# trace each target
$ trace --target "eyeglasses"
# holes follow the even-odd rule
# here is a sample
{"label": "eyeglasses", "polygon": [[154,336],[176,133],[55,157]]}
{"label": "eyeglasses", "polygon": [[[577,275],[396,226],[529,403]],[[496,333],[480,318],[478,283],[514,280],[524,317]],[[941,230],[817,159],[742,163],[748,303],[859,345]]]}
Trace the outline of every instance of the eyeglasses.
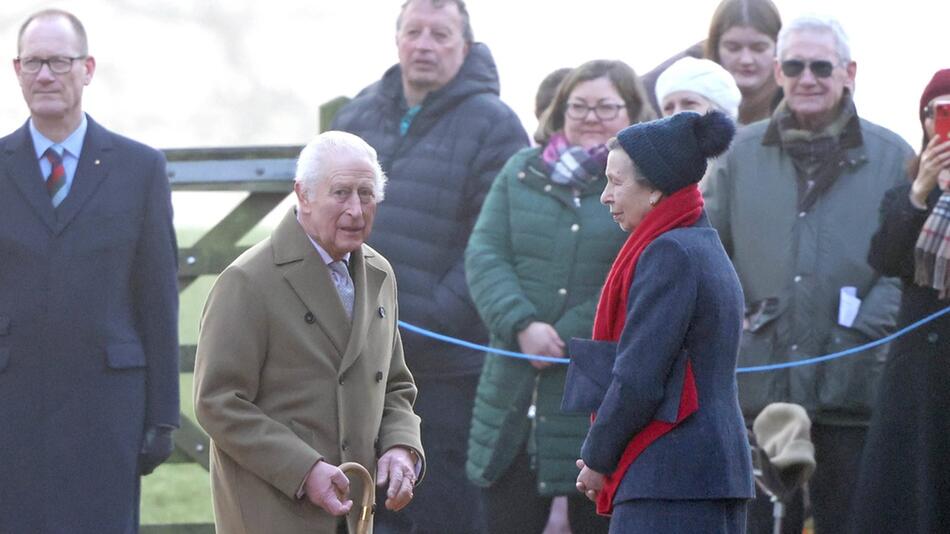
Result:
{"label": "eyeglasses", "polygon": [[781,69],[784,75],[791,78],[801,75],[807,65],[813,75],[817,78],[825,78],[830,77],[836,65],[830,61],[824,60],[811,61],[807,62],[800,60],[790,59],[781,62]]}
{"label": "eyeglasses", "polygon": [[576,120],[584,120],[590,111],[593,111],[598,120],[607,121],[615,119],[619,114],[620,110],[626,107],[624,104],[599,103],[594,106],[589,106],[583,103],[577,102],[571,102],[567,104],[566,115],[570,118]]}
{"label": "eyeglasses", "polygon": [[34,74],[39,72],[44,64],[48,66],[51,72],[58,74],[63,74],[67,73],[72,69],[73,61],[85,59],[86,56],[71,57],[59,56],[54,56],[49,58],[29,57],[18,57],[14,60],[19,64],[21,71],[30,74]]}

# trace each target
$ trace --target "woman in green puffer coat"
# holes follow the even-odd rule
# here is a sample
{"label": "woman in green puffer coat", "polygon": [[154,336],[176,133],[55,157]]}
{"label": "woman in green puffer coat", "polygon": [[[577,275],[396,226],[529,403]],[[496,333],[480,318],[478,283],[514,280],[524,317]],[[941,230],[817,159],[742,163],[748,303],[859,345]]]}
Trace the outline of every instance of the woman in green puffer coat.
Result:
{"label": "woman in green puffer coat", "polygon": [[[495,181],[484,204],[466,251],[466,274],[472,297],[491,335],[492,346],[534,355],[567,358],[566,343],[571,337],[590,337],[599,292],[612,262],[625,237],[600,204],[599,197],[605,185],[606,141],[631,123],[654,119],[639,79],[629,66],[618,61],[590,61],[573,70],[561,83],[554,100],[541,117],[536,139],[542,147],[525,149],[512,156]],[[486,519],[489,533],[542,533],[547,520],[553,496],[568,495],[568,518],[574,533],[607,532],[607,519],[596,516],[593,504],[575,490],[578,454],[589,425],[588,417],[562,414],[559,409],[564,386],[566,365],[487,355],[480,380],[473,415],[466,469],[470,479],[483,488]]]}

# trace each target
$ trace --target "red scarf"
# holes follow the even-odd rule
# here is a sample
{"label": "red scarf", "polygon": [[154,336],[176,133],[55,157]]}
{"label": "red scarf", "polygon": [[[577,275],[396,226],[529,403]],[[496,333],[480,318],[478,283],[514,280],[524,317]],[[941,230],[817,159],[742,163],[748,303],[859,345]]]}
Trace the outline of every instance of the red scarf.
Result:
{"label": "red scarf", "polygon": [[[618,341],[625,324],[629,291],[635,274],[636,265],[643,251],[658,237],[669,230],[691,226],[699,219],[704,203],[697,185],[690,185],[667,197],[646,215],[622,247],[609,272],[598,304],[593,330],[593,340]],[[624,451],[617,468],[606,476],[604,487],[598,498],[596,511],[604,516],[612,513],[614,496],[626,472],[639,455],[653,442],[671,430],[698,409],[698,395],[690,363],[687,359],[684,381],[676,423],[654,420],[631,439]],[[591,421],[595,420],[596,414],[592,414]]]}

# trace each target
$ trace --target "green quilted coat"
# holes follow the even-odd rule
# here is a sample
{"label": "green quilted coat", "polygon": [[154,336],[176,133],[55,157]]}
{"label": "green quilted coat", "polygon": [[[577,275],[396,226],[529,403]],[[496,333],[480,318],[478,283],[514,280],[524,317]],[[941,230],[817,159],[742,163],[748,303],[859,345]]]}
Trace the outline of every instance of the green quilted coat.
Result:
{"label": "green quilted coat", "polygon": [[[581,191],[549,182],[537,147],[518,151],[506,164],[495,181],[484,204],[466,250],[466,273],[471,295],[490,333],[492,346],[518,352],[517,333],[534,320],[552,324],[565,343],[572,337],[590,338],[597,301],[606,275],[626,236],[610,218],[608,210],[598,202],[607,179],[602,176]],[[576,461],[589,425],[588,415],[565,415],[559,411],[567,365],[557,364],[539,372],[526,361],[488,354],[480,379],[473,414],[466,469],[470,480],[485,488],[501,477],[519,452],[526,449],[538,476],[538,494],[547,496],[575,493]]]}

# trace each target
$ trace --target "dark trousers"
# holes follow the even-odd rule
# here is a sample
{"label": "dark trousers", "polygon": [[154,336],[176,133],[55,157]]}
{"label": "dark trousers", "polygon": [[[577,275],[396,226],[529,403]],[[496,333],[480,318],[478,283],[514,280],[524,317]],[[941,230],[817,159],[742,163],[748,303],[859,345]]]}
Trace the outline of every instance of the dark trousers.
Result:
{"label": "dark trousers", "polygon": [[[853,492],[859,474],[860,462],[867,432],[866,427],[853,427],[813,424],[811,434],[816,456],[816,470],[808,485],[816,534],[839,534],[847,531],[848,520]],[[749,534],[769,534],[773,531],[772,504],[767,496],[760,491],[749,510]],[[783,522],[783,534],[800,534],[803,527],[803,499],[800,490],[786,506],[786,516]]]}
{"label": "dark trousers", "polygon": [[610,534],[740,534],[746,533],[747,501],[743,499],[673,500],[636,499],[615,504],[610,523]]}
{"label": "dark trousers", "polygon": [[[503,475],[491,486],[483,490],[487,529],[488,534],[541,534],[548,520],[553,498],[538,495],[536,474],[530,467],[530,460],[527,454],[522,452]],[[568,495],[568,518],[572,534],[607,534],[609,526],[609,518],[596,515],[595,504],[580,494]]]}
{"label": "dark trousers", "polygon": [[482,534],[483,517],[479,490],[466,477],[465,468],[469,431],[478,375],[448,378],[416,378],[418,394],[414,410],[422,419],[422,440],[426,462],[425,476],[414,492],[414,497],[408,506],[396,514],[385,509],[385,488],[377,492],[377,504],[374,525],[374,534]]}

